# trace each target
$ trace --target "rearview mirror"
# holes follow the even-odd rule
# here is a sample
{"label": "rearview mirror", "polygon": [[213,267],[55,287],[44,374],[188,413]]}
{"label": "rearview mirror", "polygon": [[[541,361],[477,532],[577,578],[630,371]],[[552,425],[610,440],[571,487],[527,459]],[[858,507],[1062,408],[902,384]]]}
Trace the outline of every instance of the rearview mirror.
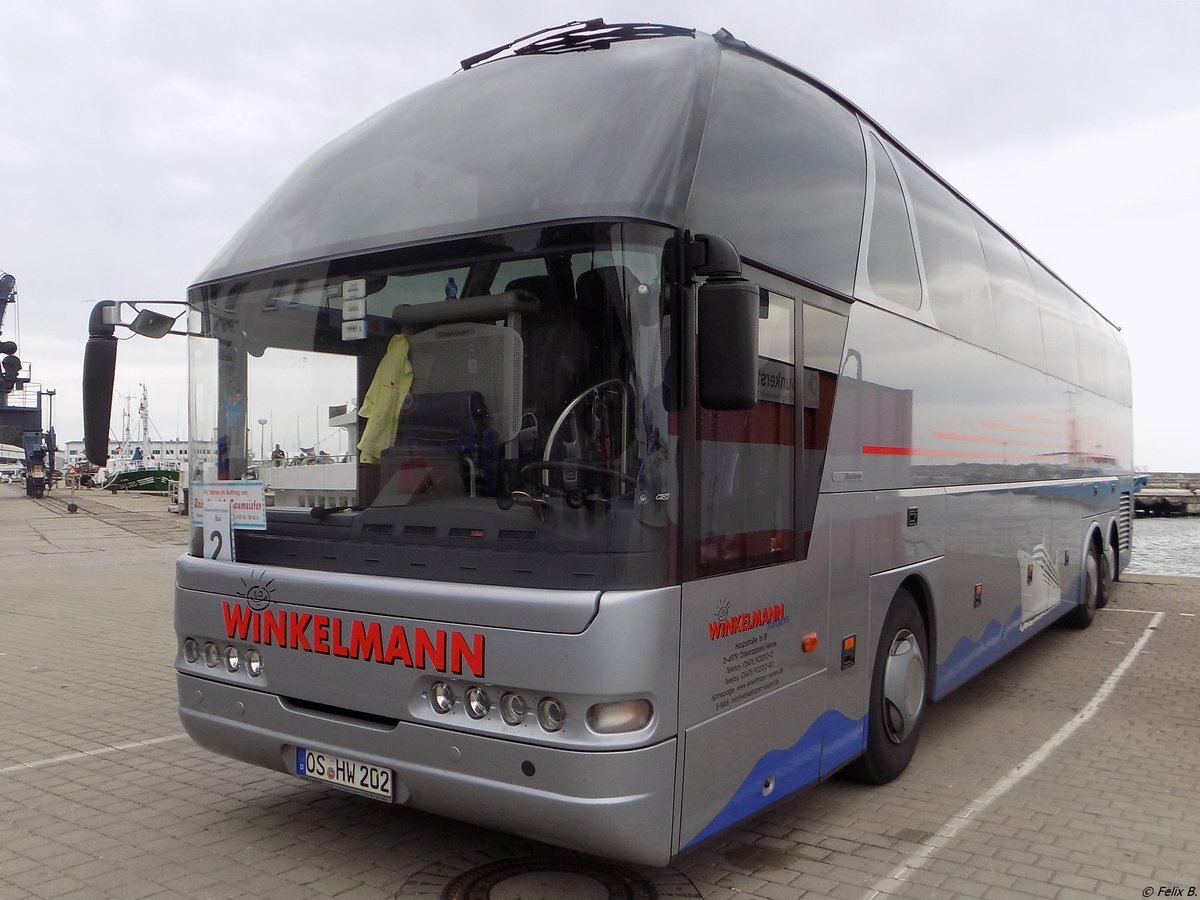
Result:
{"label": "rearview mirror", "polygon": [[85,456],[93,465],[104,466],[108,457],[108,441],[117,350],[117,341],[111,321],[111,311],[115,305],[113,301],[101,301],[95,305],[89,319],[89,335],[84,349],[82,387]]}
{"label": "rearview mirror", "polygon": [[732,244],[722,238],[698,234],[695,242],[704,244],[703,260],[694,270],[709,277],[698,289],[698,354],[700,403],[704,408],[719,410],[743,410],[752,408],[757,403],[759,303],[759,288],[741,275],[740,260]]}
{"label": "rearview mirror", "polygon": [[156,339],[161,338],[169,333],[176,322],[177,318],[146,309],[139,311],[128,327],[135,333],[139,335]]}

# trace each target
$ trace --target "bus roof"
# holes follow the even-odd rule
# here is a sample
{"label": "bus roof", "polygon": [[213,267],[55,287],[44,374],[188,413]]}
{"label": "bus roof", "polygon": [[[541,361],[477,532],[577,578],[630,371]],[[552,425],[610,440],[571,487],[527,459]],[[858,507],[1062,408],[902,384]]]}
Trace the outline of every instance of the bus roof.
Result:
{"label": "bus roof", "polygon": [[[684,223],[721,51],[734,51],[801,78],[881,134],[1035,261],[1036,257],[856,105],[806,72],[739,40],[723,28],[713,35],[673,25],[607,24],[598,19],[542,30],[463,60],[460,71],[388,106],[317,152],[283,183],[196,279],[196,285],[288,265],[453,237],[564,220],[636,219],[680,227]],[[1069,285],[1042,264],[1068,291]]]}
{"label": "bus roof", "polygon": [[673,34],[621,45],[620,52],[525,54],[470,67],[398,101],[321,149],[286,180],[196,280],[200,283],[293,263],[461,235],[567,219],[635,219],[672,224],[681,223],[720,47],[710,37]]}

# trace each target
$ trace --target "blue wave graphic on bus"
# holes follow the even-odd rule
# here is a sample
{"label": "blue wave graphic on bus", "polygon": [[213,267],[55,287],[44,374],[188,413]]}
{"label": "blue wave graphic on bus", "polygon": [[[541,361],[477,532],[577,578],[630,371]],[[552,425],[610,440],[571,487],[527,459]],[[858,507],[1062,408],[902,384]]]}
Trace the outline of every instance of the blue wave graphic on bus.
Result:
{"label": "blue wave graphic on bus", "polygon": [[[1073,599],[1060,599],[1035,625],[1022,631],[1020,606],[1016,607],[1004,625],[994,618],[988,623],[979,639],[973,641],[964,637],[959,640],[945,661],[937,665],[934,698],[939,699],[974,676],[1030,637],[1071,611],[1077,602]],[[1063,597],[1073,598],[1078,596],[1080,579],[1077,575]]]}
{"label": "blue wave graphic on bus", "polygon": [[[684,848],[694,845],[754,814],[792,793],[818,781],[820,772],[827,773],[839,767],[861,752],[865,744],[866,716],[852,720],[838,711],[827,711],[818,717],[798,741],[789,748],[770,751],[757,762],[727,804]],[[774,787],[769,796],[763,796],[763,784],[770,776],[774,776]]]}
{"label": "blue wave graphic on bus", "polygon": [[[789,748],[770,751],[757,762],[729,801],[705,827],[681,849],[686,849],[756,813],[793,792],[817,782],[820,778],[850,761],[862,751],[866,738],[866,716],[853,720],[838,711],[828,711],[816,719],[798,741]],[[1021,606],[1016,606],[1005,623],[991,619],[977,640],[961,638],[944,663],[937,664],[935,698],[939,699],[1074,608],[1075,600],[1061,599],[1032,627],[1021,631]],[[763,784],[772,774],[776,781],[769,797],[762,796]],[[1079,581],[1078,575],[1063,596],[1070,599],[1078,595]]]}
{"label": "blue wave graphic on bus", "polygon": [[988,623],[979,639],[960,638],[946,660],[937,665],[935,697],[940,698],[997,660],[1027,637],[1020,631],[1021,609],[1018,605],[1005,625],[994,618]]}

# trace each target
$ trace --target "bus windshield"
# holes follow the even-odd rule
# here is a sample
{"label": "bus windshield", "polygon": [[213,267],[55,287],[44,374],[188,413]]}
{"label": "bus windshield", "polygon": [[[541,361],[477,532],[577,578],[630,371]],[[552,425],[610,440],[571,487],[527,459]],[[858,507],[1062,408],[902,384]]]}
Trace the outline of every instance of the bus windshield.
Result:
{"label": "bus windshield", "polygon": [[664,249],[673,232],[646,224],[560,225],[325,261],[199,286],[191,292],[191,483],[262,482],[267,504],[266,529],[236,531],[238,562],[463,582],[561,588],[643,587],[669,583],[668,523],[672,520],[674,465],[667,419],[672,384],[670,284],[662,276]]}

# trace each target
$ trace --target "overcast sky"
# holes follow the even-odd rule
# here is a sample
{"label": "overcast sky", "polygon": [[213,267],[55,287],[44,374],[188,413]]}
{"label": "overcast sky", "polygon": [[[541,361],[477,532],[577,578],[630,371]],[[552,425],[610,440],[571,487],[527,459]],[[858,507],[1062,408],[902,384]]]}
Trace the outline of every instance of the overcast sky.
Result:
{"label": "overcast sky", "polygon": [[[1149,469],[1200,472],[1200,434],[1195,401],[1200,349],[1200,289],[1190,271],[1200,257],[1200,7],[1198,0],[1031,2],[867,0],[591,3],[584,7],[537,2],[408,4],[389,0],[158,0],[97,2],[0,0],[0,269],[16,275],[20,299],[3,322],[3,338],[17,341],[35,382],[57,391],[54,413],[60,444],[82,437],[79,385],[88,311],[99,298],[182,299],[185,289],[282,179],[318,148],[388,103],[456,70],[460,59],[537,29],[575,18],[665,22],[732,34],[805,69],[856,102],[1122,328],[1132,356],[1135,393],[1135,464]],[[137,339],[121,344],[116,390],[135,395],[146,382],[156,431],[168,438],[186,432],[185,344]],[[125,401],[117,396],[114,428]]]}

